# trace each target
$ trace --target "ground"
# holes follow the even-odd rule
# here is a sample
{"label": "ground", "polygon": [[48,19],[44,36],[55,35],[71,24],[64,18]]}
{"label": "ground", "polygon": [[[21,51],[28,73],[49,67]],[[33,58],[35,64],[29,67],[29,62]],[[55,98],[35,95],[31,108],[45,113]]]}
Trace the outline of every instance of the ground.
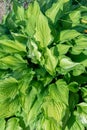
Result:
{"label": "ground", "polygon": [[4,2],[0,1],[0,21],[1,23],[2,17],[5,13],[5,9]]}

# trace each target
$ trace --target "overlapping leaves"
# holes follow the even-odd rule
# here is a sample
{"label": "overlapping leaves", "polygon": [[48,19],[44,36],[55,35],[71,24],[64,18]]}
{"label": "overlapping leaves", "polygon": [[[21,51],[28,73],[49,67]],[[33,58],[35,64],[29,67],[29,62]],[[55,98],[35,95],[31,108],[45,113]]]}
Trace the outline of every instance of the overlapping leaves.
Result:
{"label": "overlapping leaves", "polygon": [[26,10],[21,6],[14,1],[13,9],[4,19],[0,27],[1,32],[0,33],[0,129],[5,130],[15,129],[16,130],[30,130],[42,130],[40,129],[47,130],[84,130],[87,126],[87,85],[86,87],[87,79],[87,71],[86,73],[87,65],[87,36],[86,32],[87,26],[87,21],[86,17],[87,11],[87,7],[79,5],[76,6],[73,1],[69,0],[54,0],[56,1],[49,0],[42,2],[42,3],[38,0],[38,2],[35,0],[34,2],[30,3],[28,8]]}

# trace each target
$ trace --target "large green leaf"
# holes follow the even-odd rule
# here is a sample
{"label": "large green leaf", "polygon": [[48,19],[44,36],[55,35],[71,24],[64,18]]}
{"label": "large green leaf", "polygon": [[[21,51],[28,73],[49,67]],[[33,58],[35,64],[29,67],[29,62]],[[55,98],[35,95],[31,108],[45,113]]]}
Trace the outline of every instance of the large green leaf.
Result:
{"label": "large green leaf", "polygon": [[42,86],[42,84],[41,83],[36,81],[32,81],[30,85],[30,87],[31,88],[27,89],[27,91],[26,95],[22,95],[21,99],[22,97],[22,110],[23,108],[22,116],[26,126],[28,126],[29,125],[32,130],[33,128],[34,126],[34,130],[36,125],[34,124],[38,118],[38,114],[39,115],[41,111],[41,107],[44,96],[44,92],[42,95],[40,94]]}
{"label": "large green leaf", "polygon": [[[56,100],[50,99],[50,97],[46,97],[48,98],[44,100],[47,100],[43,103],[42,107],[44,111],[45,116],[50,119],[52,118],[54,120],[61,126],[62,120],[65,114],[64,112],[66,111],[66,107],[63,103],[59,102],[54,101]],[[51,127],[51,129],[52,129],[52,128]]]}
{"label": "large green leaf", "polygon": [[9,77],[9,78],[2,80],[0,80],[0,101],[3,101],[7,99],[8,98],[12,98],[13,100],[18,93],[18,82],[15,78]]}
{"label": "large green leaf", "polygon": [[54,23],[60,18],[61,14],[61,13],[63,10],[63,8],[64,0],[59,0],[61,1],[57,0],[57,2],[53,3],[51,7],[48,9],[47,9],[46,13],[45,13],[48,18],[50,18],[50,20]]}
{"label": "large green leaf", "polygon": [[45,47],[51,43],[53,38],[52,37],[50,28],[48,22],[47,18],[40,12],[39,16],[36,23],[36,27],[35,32],[36,30],[35,36],[34,36],[37,41],[39,42],[40,46],[40,47],[44,48],[42,47]]}
{"label": "large green leaf", "polygon": [[7,118],[16,114],[16,113],[19,109],[20,108],[19,99],[17,96],[15,99],[11,100],[12,99],[7,99],[4,101],[0,101],[0,117],[3,118]]}
{"label": "large green leaf", "polygon": [[[68,105],[68,96],[69,92],[68,87],[65,81],[61,79],[57,81],[56,80],[57,90],[58,94],[59,92],[58,96],[58,100],[59,99],[64,103]],[[62,87],[64,91],[62,93]]]}
{"label": "large green leaf", "polygon": [[43,130],[62,130],[61,125],[56,123],[55,120],[47,118],[44,118],[41,120],[42,121],[38,123],[37,121],[37,128],[36,126],[37,130],[45,129]]}
{"label": "large green leaf", "polygon": [[18,68],[22,66],[25,66],[26,64],[26,63],[22,58],[20,55],[16,55],[12,56],[11,55],[4,57],[0,59],[0,68],[3,69],[13,68],[13,70]]}
{"label": "large green leaf", "polygon": [[[33,100],[32,98],[33,103],[32,101],[29,107],[32,109],[30,109],[30,112],[29,109],[27,109],[29,111],[27,114],[26,111],[27,113],[26,108],[25,111],[25,113],[23,114],[26,126],[28,126],[29,125],[31,129],[34,127],[34,124],[37,119],[38,119],[38,115],[39,115],[41,111],[41,107],[43,99],[43,96],[41,95],[39,96],[38,94],[38,97],[35,97],[35,95],[36,94],[32,95]],[[38,99],[36,100],[34,100],[34,98]],[[30,96],[29,98],[31,98]],[[27,108],[29,108],[27,107],[25,107]],[[28,99],[27,100],[28,102]],[[25,116],[25,114],[26,114],[26,115]],[[27,117],[27,118],[26,119],[26,117]]]}
{"label": "large green leaf", "polygon": [[13,52],[17,53],[15,52],[21,52],[21,51],[25,52],[26,50],[25,49],[25,45],[21,44],[20,42],[6,39],[3,39],[3,37],[1,37],[0,42],[0,52],[2,52],[2,51],[6,53],[15,53]]}
{"label": "large green leaf", "polygon": [[69,41],[73,39],[74,39],[80,35],[82,35],[80,33],[75,30],[64,30],[60,32],[60,34],[59,41],[62,42]]}
{"label": "large green leaf", "polygon": [[40,7],[37,1],[35,1],[31,3],[30,4],[26,10],[25,11],[25,15],[26,19],[30,20],[29,19],[32,17],[32,13],[34,17],[35,15],[37,17],[39,15],[40,11]]}
{"label": "large green leaf", "polygon": [[[30,3],[30,4],[28,8],[25,12],[25,16],[27,20],[26,19],[26,24],[25,31],[28,35],[32,37],[34,35],[36,26],[36,23],[40,13],[40,8],[37,2],[35,0],[34,3]],[[33,15],[32,16],[32,14],[33,14]]]}

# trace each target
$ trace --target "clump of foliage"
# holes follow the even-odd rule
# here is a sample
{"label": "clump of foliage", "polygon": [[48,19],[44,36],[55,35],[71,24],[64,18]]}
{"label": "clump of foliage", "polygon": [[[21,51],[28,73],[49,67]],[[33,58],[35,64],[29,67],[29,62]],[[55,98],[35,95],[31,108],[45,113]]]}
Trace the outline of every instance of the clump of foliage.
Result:
{"label": "clump of foliage", "polygon": [[63,130],[85,130],[87,127],[87,7],[81,4],[75,3],[71,0],[44,0],[41,2],[35,0],[29,4],[29,6],[26,10],[15,1],[13,4],[13,8],[11,12],[4,18],[2,24],[0,24],[0,130]]}

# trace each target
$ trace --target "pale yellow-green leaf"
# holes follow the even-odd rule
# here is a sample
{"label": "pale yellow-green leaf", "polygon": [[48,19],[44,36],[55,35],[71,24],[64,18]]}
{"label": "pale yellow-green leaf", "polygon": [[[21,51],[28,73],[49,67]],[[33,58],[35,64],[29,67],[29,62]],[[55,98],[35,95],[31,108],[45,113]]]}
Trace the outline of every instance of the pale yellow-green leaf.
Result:
{"label": "pale yellow-green leaf", "polygon": [[49,26],[47,18],[40,12],[39,16],[36,23],[36,27],[35,30],[36,32],[34,36],[37,42],[38,41],[41,48],[42,46],[42,48],[47,46],[51,43],[53,38],[52,39],[51,30]]}

